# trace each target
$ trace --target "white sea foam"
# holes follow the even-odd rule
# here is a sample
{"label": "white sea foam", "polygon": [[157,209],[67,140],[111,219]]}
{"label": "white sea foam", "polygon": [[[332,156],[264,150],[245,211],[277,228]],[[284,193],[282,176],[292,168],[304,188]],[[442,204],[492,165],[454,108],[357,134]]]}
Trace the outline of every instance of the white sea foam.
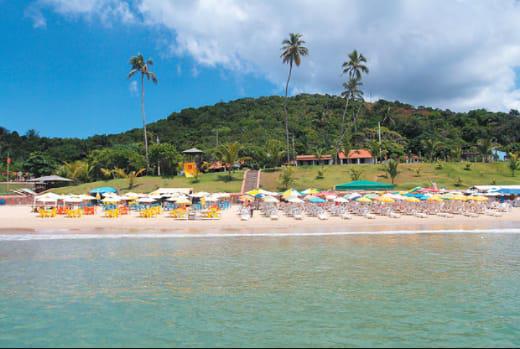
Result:
{"label": "white sea foam", "polygon": [[520,234],[520,229],[479,229],[469,230],[457,229],[459,230],[450,229],[448,230],[422,230],[418,231],[410,230],[376,231],[352,231],[330,232],[306,232],[284,233],[201,233],[193,234],[171,233],[137,233],[133,234],[123,233],[62,233],[58,234],[48,233],[24,234],[0,234],[0,241],[21,241],[54,240],[77,240],[100,239],[149,239],[192,238],[196,239],[203,238],[214,238],[261,237],[304,237],[327,236],[369,235],[401,235],[424,234]]}

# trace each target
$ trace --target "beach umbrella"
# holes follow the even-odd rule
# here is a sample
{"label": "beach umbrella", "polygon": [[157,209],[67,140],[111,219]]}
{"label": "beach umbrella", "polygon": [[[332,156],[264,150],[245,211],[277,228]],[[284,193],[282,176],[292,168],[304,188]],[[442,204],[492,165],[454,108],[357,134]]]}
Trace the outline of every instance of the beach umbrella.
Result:
{"label": "beach umbrella", "polygon": [[335,200],[338,196],[335,194],[329,194],[325,196],[326,201],[327,200],[331,200],[329,201]]}
{"label": "beach umbrella", "polygon": [[484,196],[479,196],[481,195],[477,196],[469,197],[472,199],[470,200],[482,202],[484,201],[488,201],[488,198]]}
{"label": "beach umbrella", "polygon": [[279,201],[279,200],[272,196],[265,196],[263,199],[264,202],[269,203],[278,203]]}
{"label": "beach umbrella", "polygon": [[59,200],[63,199],[63,196],[57,194],[51,193],[46,193],[39,196],[35,197],[35,200],[41,202],[55,202]]}
{"label": "beach umbrella", "polygon": [[427,199],[427,201],[432,202],[442,202],[443,200],[440,196],[436,195],[432,196]]}
{"label": "beach umbrella", "polygon": [[291,197],[295,197],[302,196],[302,194],[296,190],[292,189],[290,189],[282,193],[282,197],[287,199],[287,198]]}
{"label": "beach umbrella", "polygon": [[355,201],[358,201],[356,202],[367,203],[371,203],[372,201],[372,200],[366,197],[361,197]]}
{"label": "beach umbrella", "polygon": [[117,196],[109,196],[111,197],[107,197],[100,201],[103,203],[116,203],[122,201],[121,197]]}
{"label": "beach umbrella", "polygon": [[66,203],[80,203],[84,201],[84,200],[79,197],[75,196],[69,196],[67,197],[66,197],[62,200]]}
{"label": "beach umbrella", "polygon": [[376,200],[383,203],[393,203],[396,201],[390,197],[386,196],[380,196],[374,199]]}
{"label": "beach umbrella", "polygon": [[350,201],[343,197],[338,197],[334,199],[334,202],[339,203],[346,203]]}
{"label": "beach umbrella", "polygon": [[309,188],[307,189],[303,191],[302,190],[302,194],[307,195],[313,195],[318,194],[321,192],[317,189],[313,188]]}
{"label": "beach umbrella", "polygon": [[352,193],[344,197],[347,199],[350,200],[355,200],[361,197],[362,197],[362,195],[358,193]]}
{"label": "beach umbrella", "polygon": [[192,204],[191,200],[190,200],[186,198],[181,198],[177,200],[176,203],[180,205],[190,205]]}
{"label": "beach umbrella", "polygon": [[193,197],[200,198],[210,196],[210,193],[201,191],[202,192],[198,192],[190,195]]}
{"label": "beach umbrella", "polygon": [[301,199],[297,197],[289,197],[287,200],[288,202],[293,203],[303,203],[305,202]]}
{"label": "beach umbrella", "polygon": [[374,193],[368,193],[370,194],[365,194],[367,195],[363,196],[371,200],[375,199],[379,197],[379,195]]}
{"label": "beach umbrella", "polygon": [[157,201],[157,200],[152,197],[142,197],[144,198],[140,198],[136,201],[139,203],[153,203]]}
{"label": "beach umbrella", "polygon": [[116,189],[112,187],[99,187],[94,189],[93,189],[88,193],[92,194],[96,194],[105,195],[108,193],[117,193],[117,189]]}
{"label": "beach umbrella", "polygon": [[326,203],[327,201],[321,198],[317,197],[314,196],[307,200],[311,203],[319,204],[320,203]]}
{"label": "beach umbrella", "polygon": [[420,202],[421,200],[415,197],[406,197],[405,201],[407,202],[416,203]]}
{"label": "beach umbrella", "polygon": [[79,195],[78,197],[85,201],[97,200],[96,199],[96,197],[89,195],[81,194],[83,195]]}
{"label": "beach umbrella", "polygon": [[240,196],[239,200],[245,202],[247,202],[254,201],[254,197],[253,197],[249,195],[243,195],[241,196]]}

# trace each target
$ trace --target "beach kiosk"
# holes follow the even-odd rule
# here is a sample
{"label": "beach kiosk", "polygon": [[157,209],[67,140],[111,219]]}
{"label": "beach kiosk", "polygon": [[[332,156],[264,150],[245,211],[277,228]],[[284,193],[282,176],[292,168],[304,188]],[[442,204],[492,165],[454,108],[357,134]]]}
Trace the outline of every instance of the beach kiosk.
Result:
{"label": "beach kiosk", "polygon": [[380,182],[376,182],[364,180],[357,180],[359,181],[354,181],[337,185],[336,185],[335,189],[338,191],[361,190],[360,191],[392,190],[395,186],[392,184]]}
{"label": "beach kiosk", "polygon": [[190,178],[198,176],[198,169],[202,160],[202,155],[205,153],[201,150],[196,148],[191,148],[183,151],[184,159],[183,168],[185,177]]}

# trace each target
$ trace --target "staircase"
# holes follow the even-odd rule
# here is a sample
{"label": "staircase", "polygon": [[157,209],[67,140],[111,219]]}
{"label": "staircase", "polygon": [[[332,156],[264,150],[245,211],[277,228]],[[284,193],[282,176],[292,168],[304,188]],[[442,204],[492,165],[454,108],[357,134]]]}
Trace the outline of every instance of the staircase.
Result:
{"label": "staircase", "polygon": [[243,194],[251,190],[259,188],[260,180],[260,170],[245,170],[241,190],[241,194]]}

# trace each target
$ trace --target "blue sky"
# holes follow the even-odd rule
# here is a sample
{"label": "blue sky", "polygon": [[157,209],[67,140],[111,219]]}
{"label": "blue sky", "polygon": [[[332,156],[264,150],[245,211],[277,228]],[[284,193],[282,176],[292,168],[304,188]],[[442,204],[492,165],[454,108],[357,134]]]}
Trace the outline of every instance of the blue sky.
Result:
{"label": "blue sky", "polygon": [[162,54],[156,40],[158,29],[133,26],[120,26],[106,27],[78,20],[69,20],[52,13],[46,14],[47,22],[46,28],[34,28],[30,19],[24,16],[24,10],[28,4],[21,1],[6,1],[0,3],[0,29],[2,33],[11,33],[3,37],[0,53],[6,61],[0,68],[0,126],[23,133],[30,129],[36,129],[41,135],[83,137],[99,133],[113,133],[141,126],[139,96],[131,91],[130,82],[127,78],[129,56],[140,52],[154,59],[154,67],[159,79],[159,85],[147,84],[145,88],[147,117],[149,121],[160,119],[185,107],[206,105],[247,96],[270,95],[273,91],[273,85],[264,79],[253,76],[241,76],[221,68],[211,69],[196,64],[188,57],[175,57]]}
{"label": "blue sky", "polygon": [[351,50],[356,49],[367,57],[370,72],[364,79],[364,93],[370,100],[385,99],[460,111],[481,108],[504,111],[520,108],[520,2],[513,0],[463,0],[443,2],[441,6],[437,0],[327,0],[322,1],[303,0],[0,0],[0,29],[3,34],[0,50],[5,62],[0,66],[0,126],[23,133],[34,128],[42,135],[84,137],[99,133],[114,133],[141,126],[138,97],[127,78],[129,56],[140,52],[154,59],[159,85],[147,85],[146,106],[149,121],[164,118],[174,111],[245,97],[282,94],[287,72],[279,57],[281,41],[291,32],[302,33],[310,54],[294,72],[289,93],[340,93],[344,77],[341,73],[341,65]]}

